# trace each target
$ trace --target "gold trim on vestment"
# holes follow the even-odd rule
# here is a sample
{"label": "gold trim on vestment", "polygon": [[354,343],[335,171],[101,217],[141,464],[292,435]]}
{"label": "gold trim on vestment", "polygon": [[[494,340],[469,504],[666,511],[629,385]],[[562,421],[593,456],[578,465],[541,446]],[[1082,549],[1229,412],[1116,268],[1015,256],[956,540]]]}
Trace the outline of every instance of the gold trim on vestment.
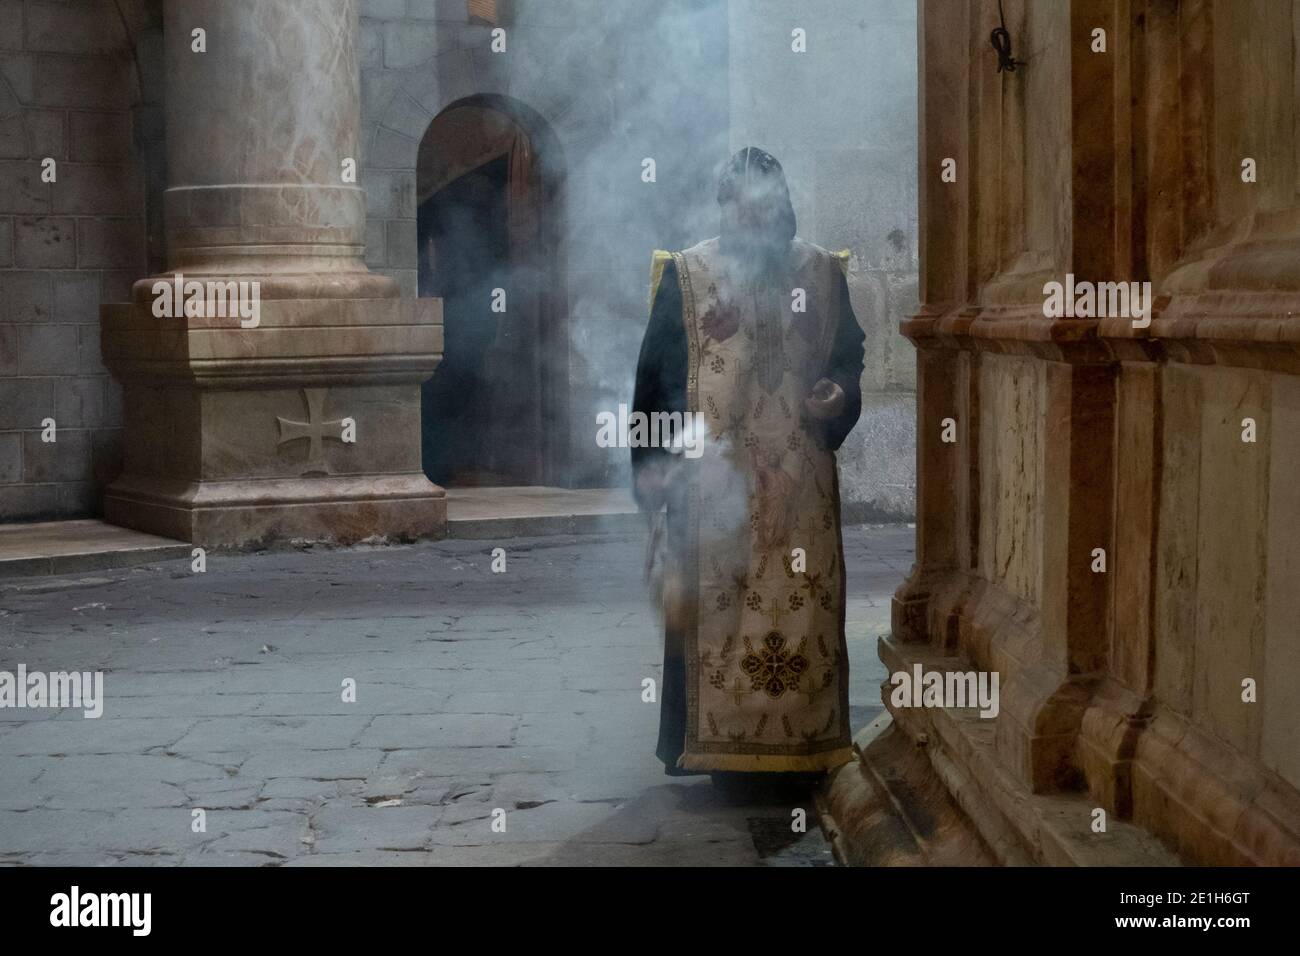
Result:
{"label": "gold trim on vestment", "polygon": [[[685,614],[683,639],[687,706],[684,753],[678,761],[678,767],[686,767],[683,762],[697,745],[699,669],[698,639],[699,537],[699,470],[694,462],[687,460],[684,465],[684,474],[687,485],[685,497],[688,547],[685,562],[684,576],[687,582],[683,596]],[[688,345],[687,378],[687,413],[694,413],[699,411],[698,389],[699,346],[694,297],[691,286],[690,271],[684,256],[679,252],[672,254],[682,295],[682,314]]]}
{"label": "gold trim on vestment", "polygon": [[652,315],[655,300],[662,279],[662,275],[667,263],[673,259],[673,254],[663,250],[654,250],[652,256],[652,266],[649,296],[649,310]]}
{"label": "gold trim on vestment", "polygon": [[852,747],[841,747],[831,750],[808,754],[683,753],[677,764],[681,769],[723,772],[812,772],[834,769],[854,759]]}

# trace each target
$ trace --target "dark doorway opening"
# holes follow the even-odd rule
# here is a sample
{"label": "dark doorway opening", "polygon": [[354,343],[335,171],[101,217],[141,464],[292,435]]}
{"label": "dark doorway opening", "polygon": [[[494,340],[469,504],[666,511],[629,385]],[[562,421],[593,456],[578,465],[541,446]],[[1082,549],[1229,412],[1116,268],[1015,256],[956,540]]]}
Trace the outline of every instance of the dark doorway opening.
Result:
{"label": "dark doorway opening", "polygon": [[516,483],[498,470],[496,449],[506,441],[503,428],[495,428],[489,351],[498,337],[497,314],[492,312],[493,290],[506,284],[509,254],[505,212],[506,161],[503,157],[469,172],[438,191],[417,210],[421,251],[419,295],[442,297],[444,314],[444,356],[434,376],[424,385],[422,397],[422,455],[425,473],[437,484],[468,486]]}
{"label": "dark doorway opening", "polygon": [[563,484],[563,455],[567,434],[567,333],[558,229],[560,184],[557,169],[537,148],[537,136],[491,98],[478,98],[448,108],[434,120],[422,143],[418,172],[419,295],[443,298],[444,356],[433,377],[424,385],[422,399],[422,456],[426,475],[442,486],[467,487]]}

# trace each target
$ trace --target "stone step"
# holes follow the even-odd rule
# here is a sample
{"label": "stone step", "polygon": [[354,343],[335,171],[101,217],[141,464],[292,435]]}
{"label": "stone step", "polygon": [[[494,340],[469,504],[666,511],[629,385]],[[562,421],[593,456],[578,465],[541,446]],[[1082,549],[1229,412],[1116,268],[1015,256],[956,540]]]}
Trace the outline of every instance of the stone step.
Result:
{"label": "stone step", "polygon": [[5,525],[0,525],[0,579],[60,574],[136,566],[162,560],[189,558],[192,546],[188,543],[122,528],[99,520],[86,519]]}
{"label": "stone step", "polygon": [[630,493],[623,489],[567,489],[540,486],[534,487],[453,488],[447,490],[448,538],[483,539],[570,534],[644,533],[648,527],[646,517],[639,512]]}
{"label": "stone step", "polygon": [[973,826],[949,796],[921,750],[894,726],[886,712],[861,731],[854,739],[855,760],[834,773],[818,801],[819,815],[840,863],[855,866],[986,866],[998,863]]}
{"label": "stone step", "polygon": [[[567,489],[543,487],[448,489],[448,538],[487,539],[568,534],[615,534],[644,533],[647,529],[647,519],[639,513],[629,492],[619,489]],[[163,560],[189,558],[192,544],[132,530],[95,519],[76,520],[0,525],[0,578],[32,577],[137,566]]]}
{"label": "stone step", "polygon": [[943,756],[961,754],[961,758],[936,761],[936,768],[950,788],[957,786],[979,790],[1006,824],[1042,863],[1060,866],[1181,866],[1180,859],[1143,828],[1108,815],[1105,833],[1094,833],[1091,826],[1096,801],[1085,793],[1032,794],[1000,766],[995,755],[994,728],[972,710],[936,709],[931,723],[941,739]]}

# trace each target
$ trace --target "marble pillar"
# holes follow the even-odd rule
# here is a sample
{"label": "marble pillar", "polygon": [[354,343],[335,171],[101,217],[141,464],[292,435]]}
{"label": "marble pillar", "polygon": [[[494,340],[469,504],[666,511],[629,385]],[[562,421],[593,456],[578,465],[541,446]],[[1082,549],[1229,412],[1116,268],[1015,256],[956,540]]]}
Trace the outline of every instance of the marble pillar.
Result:
{"label": "marble pillar", "polygon": [[[132,304],[103,308],[103,356],[124,389],[125,470],[106,492],[105,515],[110,522],[212,546],[285,539],[348,541],[439,535],[445,528],[445,496],[421,471],[419,386],[433,371],[443,350],[440,302],[400,298],[393,279],[369,273],[362,259],[366,200],[358,181],[359,97],[357,0],[165,0],[167,187],[165,195],[166,273],[136,282]],[[240,293],[244,312],[231,315],[230,290]],[[182,306],[201,297],[204,307]]]}

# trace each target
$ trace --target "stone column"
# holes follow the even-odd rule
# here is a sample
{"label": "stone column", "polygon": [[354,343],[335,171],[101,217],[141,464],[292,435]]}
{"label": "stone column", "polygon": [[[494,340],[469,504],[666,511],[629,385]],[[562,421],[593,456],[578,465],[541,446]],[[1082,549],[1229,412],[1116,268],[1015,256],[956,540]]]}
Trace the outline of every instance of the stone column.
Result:
{"label": "stone column", "polygon": [[[960,272],[965,250],[969,192],[965,175],[956,184],[938,183],[936,174],[946,160],[955,161],[958,169],[968,169],[969,159],[964,139],[965,89],[959,81],[968,58],[967,0],[936,0],[918,4],[917,30],[923,62],[946,66],[919,71],[919,166],[918,171],[920,250],[919,311],[902,323],[901,330],[917,348],[916,561],[907,580],[894,596],[892,607],[892,638],[902,642],[928,642],[932,591],[962,565],[961,529],[972,521],[959,450],[976,447],[977,424],[970,402],[970,362],[954,345],[953,335],[970,323],[964,316],[966,277]],[[943,440],[947,420],[961,435],[955,446]]]}
{"label": "stone column", "polygon": [[[214,546],[284,538],[349,541],[375,536],[409,538],[445,530],[445,496],[421,472],[419,383],[432,373],[443,349],[440,302],[400,298],[393,280],[369,273],[362,260],[366,197],[350,172],[359,158],[358,10],[356,0],[165,0],[168,189],[164,198],[168,272],[136,283],[132,305],[105,307],[102,318],[104,360],[124,385],[125,473],[106,491],[105,516],[114,523]],[[245,312],[231,315],[227,295],[240,292]],[[205,307],[184,309],[184,301],[201,296]]]}

